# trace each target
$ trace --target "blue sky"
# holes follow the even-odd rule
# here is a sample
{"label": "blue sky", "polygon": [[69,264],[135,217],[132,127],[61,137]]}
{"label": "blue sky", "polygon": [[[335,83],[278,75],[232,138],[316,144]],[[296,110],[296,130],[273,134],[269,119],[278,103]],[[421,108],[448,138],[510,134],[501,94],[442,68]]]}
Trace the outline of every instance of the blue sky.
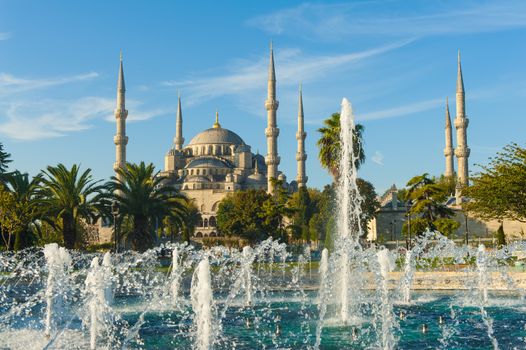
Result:
{"label": "blue sky", "polygon": [[[266,153],[264,132],[266,112],[264,108],[269,41],[273,39],[278,85],[281,169],[292,180],[295,176],[297,95],[298,83],[302,81],[306,121],[309,186],[321,187],[331,179],[319,165],[315,143],[322,120],[338,109],[343,96],[351,101],[358,121],[365,126],[365,146],[367,160],[359,175],[372,182],[380,193],[393,184],[403,186],[411,176],[425,172],[438,175],[444,170],[444,107],[446,95],[454,102],[457,50],[461,50],[469,119],[468,142],[471,149],[470,165],[473,170],[511,141],[524,145],[526,121],[526,1],[413,1],[281,2],[203,1],[0,1],[0,140],[14,158],[14,167],[34,175],[47,165],[80,163],[93,169],[96,178],[107,178],[113,173],[115,124],[112,113],[114,107],[119,50],[123,49],[129,114],[128,131],[128,161],[152,161],[160,170],[175,133],[175,114],[178,88],[183,100],[184,134],[187,142],[198,132],[211,126],[218,108],[222,126],[235,131],[255,150]],[[450,107],[454,117],[454,103]]]}

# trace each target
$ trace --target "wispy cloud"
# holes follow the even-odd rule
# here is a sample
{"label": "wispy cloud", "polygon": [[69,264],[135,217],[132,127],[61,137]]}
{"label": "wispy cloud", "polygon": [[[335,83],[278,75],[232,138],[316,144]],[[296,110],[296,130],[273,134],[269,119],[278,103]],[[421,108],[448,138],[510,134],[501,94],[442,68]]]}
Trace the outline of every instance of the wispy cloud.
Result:
{"label": "wispy cloud", "polygon": [[3,40],[7,40],[11,38],[11,34],[8,32],[0,32],[0,41]]}
{"label": "wispy cloud", "polygon": [[379,151],[375,151],[374,155],[371,158],[372,161],[377,164],[382,166],[384,165],[383,162],[384,158],[383,154]]}
{"label": "wispy cloud", "polygon": [[[357,63],[371,57],[383,54],[389,51],[400,48],[412,42],[411,39],[396,42],[366,50],[342,54],[326,55],[307,55],[297,49],[280,49],[275,58],[280,88],[290,86],[297,86],[299,81],[307,82],[322,78],[328,74],[346,65],[346,69],[352,69],[351,63]],[[246,60],[233,62],[231,69],[232,73],[213,77],[197,77],[180,81],[168,81],[161,83],[165,86],[182,88],[186,94],[185,104],[194,104],[209,99],[227,95],[245,95],[248,91],[266,88],[268,57],[253,61]]]}
{"label": "wispy cloud", "polygon": [[432,99],[430,100],[420,101],[409,104],[366,113],[362,115],[357,115],[355,119],[363,121],[399,117],[409,115],[433,109],[445,103],[443,99]]}
{"label": "wispy cloud", "polygon": [[[94,97],[84,97],[79,99],[69,100],[55,100],[49,99],[37,101],[31,101],[27,100],[0,104],[0,134],[15,140],[30,141],[60,137],[76,132],[90,129],[95,119],[103,119],[114,123],[113,110],[115,106],[115,100],[110,98]],[[150,119],[166,112],[160,109],[150,110],[144,110],[140,101],[128,100],[129,116],[127,121],[131,122]]]}
{"label": "wispy cloud", "polygon": [[51,87],[76,82],[90,80],[98,77],[100,75],[95,72],[65,77],[42,79],[31,79],[18,77],[5,73],[0,73],[0,94],[7,94]]}
{"label": "wispy cloud", "polygon": [[321,4],[307,3],[291,8],[281,10],[265,15],[258,16],[247,21],[247,25],[259,28],[273,35],[286,34],[328,40],[338,40],[345,37],[370,35],[375,36],[423,36],[449,34],[487,32],[496,31],[526,26],[526,2],[515,0],[511,1],[480,1],[467,3],[451,2],[452,6],[443,2],[430,1],[420,3],[419,7],[412,8],[409,15],[400,15],[400,11],[395,11],[400,6],[400,2],[369,1],[337,4]]}

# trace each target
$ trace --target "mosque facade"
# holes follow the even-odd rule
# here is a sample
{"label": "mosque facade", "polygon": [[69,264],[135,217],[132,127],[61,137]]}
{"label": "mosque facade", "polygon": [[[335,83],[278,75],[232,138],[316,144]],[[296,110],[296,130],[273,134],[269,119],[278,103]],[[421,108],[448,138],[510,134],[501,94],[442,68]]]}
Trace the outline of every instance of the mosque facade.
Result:
{"label": "mosque facade", "polygon": [[[196,135],[186,144],[183,135],[183,115],[180,95],[178,99],[175,136],[172,145],[165,156],[164,169],[159,175],[165,178],[164,184],[178,189],[194,202],[201,215],[195,231],[195,238],[218,236],[216,216],[219,204],[228,195],[240,190],[259,189],[272,193],[274,189],[272,178],[278,180],[292,192],[307,185],[305,162],[307,156],[305,152],[305,138],[302,94],[300,87],[298,107],[298,130],[296,136],[299,146],[296,154],[297,178],[289,183],[285,175],[279,170],[280,158],[278,151],[278,143],[279,129],[277,125],[277,111],[279,104],[276,97],[276,79],[273,50],[271,45],[268,73],[268,81],[267,98],[264,103],[267,113],[267,128],[262,131],[267,140],[267,152],[265,156],[252,152],[252,148],[237,133],[221,126],[218,111],[213,126]],[[116,161],[114,165],[115,170],[126,164],[126,146],[128,139],[125,133],[125,121],[128,113],[125,107],[125,90],[123,66],[121,56],[117,93],[117,107],[114,111],[118,129],[114,139],[116,147]]]}

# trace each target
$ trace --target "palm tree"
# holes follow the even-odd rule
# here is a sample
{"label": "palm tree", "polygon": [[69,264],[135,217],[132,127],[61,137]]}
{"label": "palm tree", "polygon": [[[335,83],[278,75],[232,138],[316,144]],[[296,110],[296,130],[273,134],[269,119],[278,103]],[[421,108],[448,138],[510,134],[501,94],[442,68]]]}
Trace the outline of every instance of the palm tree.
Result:
{"label": "palm tree", "polygon": [[10,175],[7,171],[8,167],[8,164],[12,162],[11,156],[12,155],[4,151],[4,147],[2,143],[0,143],[0,184],[5,184],[5,183]]}
{"label": "palm tree", "polygon": [[[341,129],[340,124],[340,113],[333,113],[330,118],[323,121],[324,127],[317,130],[322,134],[320,138],[317,142],[319,149],[319,158],[322,166],[329,170],[335,181],[339,178],[339,165],[341,145],[340,136]],[[365,160],[365,154],[362,145],[362,138],[364,127],[360,124],[356,124],[353,136],[353,146],[354,154],[356,159],[355,164],[357,170]]]}
{"label": "palm tree", "polygon": [[165,217],[170,217],[176,222],[184,223],[186,197],[171,187],[162,185],[164,178],[155,173],[154,165],[142,162],[138,164],[127,163],[125,167],[117,169],[118,177],[113,176],[110,185],[113,192],[113,198],[118,202],[121,218],[130,219],[132,228],[129,232],[123,232],[126,239],[130,242],[133,249],[141,251],[152,247],[156,240],[154,225],[162,223]]}
{"label": "palm tree", "polygon": [[81,173],[78,165],[74,164],[71,169],[67,169],[62,163],[55,166],[48,166],[46,171],[42,171],[42,182],[39,193],[40,201],[46,217],[53,224],[54,218],[58,219],[61,226],[65,247],[69,249],[74,248],[77,240],[77,225],[81,219],[93,222],[101,216],[105,215],[108,205],[108,194],[106,185],[99,184],[102,180],[94,181],[89,168]]}
{"label": "palm tree", "polygon": [[33,229],[36,229],[36,223],[39,218],[41,212],[37,196],[41,178],[39,175],[30,180],[27,173],[22,173],[18,171],[14,171],[6,180],[6,186],[16,203],[21,204],[17,207],[18,211],[17,215],[21,218],[23,218],[22,227],[16,235],[14,245],[15,251],[30,246],[34,237],[34,233]]}

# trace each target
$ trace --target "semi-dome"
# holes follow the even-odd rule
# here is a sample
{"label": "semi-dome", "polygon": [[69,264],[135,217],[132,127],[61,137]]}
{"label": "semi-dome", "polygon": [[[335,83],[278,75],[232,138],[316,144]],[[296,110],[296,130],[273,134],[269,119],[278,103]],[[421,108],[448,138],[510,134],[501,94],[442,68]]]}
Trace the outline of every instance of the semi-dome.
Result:
{"label": "semi-dome", "polygon": [[220,127],[216,127],[205,130],[198,134],[190,141],[189,145],[214,144],[224,144],[243,145],[245,144],[241,137],[235,133],[227,129]]}
{"label": "semi-dome", "polygon": [[230,168],[230,166],[224,161],[220,159],[212,157],[201,157],[194,159],[188,163],[185,167],[186,168]]}

